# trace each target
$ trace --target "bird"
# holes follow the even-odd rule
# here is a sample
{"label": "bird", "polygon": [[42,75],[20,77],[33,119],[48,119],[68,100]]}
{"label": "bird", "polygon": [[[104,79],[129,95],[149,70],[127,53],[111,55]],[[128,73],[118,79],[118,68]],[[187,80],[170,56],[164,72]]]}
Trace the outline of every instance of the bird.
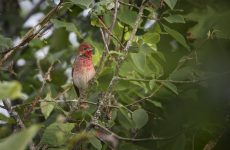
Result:
{"label": "bird", "polygon": [[78,53],[73,64],[72,71],[73,84],[77,95],[79,97],[79,101],[81,104],[82,98],[86,96],[85,94],[85,90],[87,89],[89,82],[94,77],[96,73],[93,63],[92,58],[93,52],[93,48],[91,44],[87,43],[81,43],[79,47],[77,51],[78,51]]}

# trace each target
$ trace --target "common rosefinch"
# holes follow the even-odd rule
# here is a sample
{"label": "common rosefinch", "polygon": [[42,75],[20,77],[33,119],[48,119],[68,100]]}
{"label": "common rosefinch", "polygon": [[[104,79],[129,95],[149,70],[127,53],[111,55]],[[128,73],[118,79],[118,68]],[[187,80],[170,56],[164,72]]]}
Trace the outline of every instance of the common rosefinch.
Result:
{"label": "common rosefinch", "polygon": [[84,97],[85,89],[87,88],[88,84],[88,83],[95,75],[95,71],[92,60],[93,49],[91,45],[87,43],[83,43],[79,46],[78,50],[79,54],[77,55],[73,65],[72,74],[75,90],[79,98],[79,102],[80,101],[83,99],[80,97]]}

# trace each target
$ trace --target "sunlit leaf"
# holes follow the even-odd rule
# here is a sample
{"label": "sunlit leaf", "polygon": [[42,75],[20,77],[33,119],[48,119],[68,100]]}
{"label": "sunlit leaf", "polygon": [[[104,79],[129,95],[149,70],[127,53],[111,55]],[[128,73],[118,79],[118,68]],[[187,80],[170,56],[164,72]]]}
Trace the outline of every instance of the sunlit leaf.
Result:
{"label": "sunlit leaf", "polygon": [[149,86],[151,90],[156,86],[156,83],[154,79],[149,81]]}
{"label": "sunlit leaf", "polygon": [[53,110],[54,108],[54,102],[50,102],[53,101],[53,97],[52,99],[50,91],[45,98],[44,101],[43,101],[40,103],[41,111],[45,118],[46,119],[47,119]]}
{"label": "sunlit leaf", "polygon": [[8,82],[4,81],[2,82],[0,82],[0,99],[5,99],[7,98],[12,99],[19,98],[23,97],[22,88],[21,84],[17,81],[12,81]]}
{"label": "sunlit leaf", "polygon": [[160,40],[160,34],[155,32],[151,33],[152,32],[147,32],[147,33],[143,35],[143,38],[146,43],[154,44],[159,42]]}

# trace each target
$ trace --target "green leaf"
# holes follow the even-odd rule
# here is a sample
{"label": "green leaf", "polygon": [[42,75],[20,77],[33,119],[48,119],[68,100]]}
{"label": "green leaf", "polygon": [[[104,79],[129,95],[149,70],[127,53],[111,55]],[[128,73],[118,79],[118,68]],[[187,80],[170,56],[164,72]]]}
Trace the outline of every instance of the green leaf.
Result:
{"label": "green leaf", "polygon": [[7,38],[1,35],[0,36],[0,48],[3,47],[1,48],[8,49],[12,44],[12,42],[10,38]]}
{"label": "green leaf", "polygon": [[165,3],[173,10],[177,2],[177,0],[164,0]]}
{"label": "green leaf", "polygon": [[151,90],[156,86],[156,83],[154,79],[149,81],[149,86]]}
{"label": "green leaf", "polygon": [[185,23],[184,17],[181,15],[171,15],[167,17],[164,17],[164,19],[170,23]]}
{"label": "green leaf", "polygon": [[92,4],[93,0],[71,0],[72,3],[81,7],[84,9],[89,8],[90,5]]}
{"label": "green leaf", "polygon": [[99,140],[95,137],[93,137],[89,139],[89,141],[97,150],[101,150],[102,149],[102,145],[100,140]]}
{"label": "green leaf", "polygon": [[137,16],[137,12],[133,11],[129,9],[123,9],[118,12],[118,16],[117,16],[120,21],[124,23],[133,27],[134,24],[136,20]]}
{"label": "green leaf", "polygon": [[136,68],[138,68],[135,70],[142,74],[146,76],[147,76],[153,73],[153,72],[152,68],[151,70],[147,63],[148,62],[146,54],[142,53],[131,53],[130,55],[133,63]]}
{"label": "green leaf", "polygon": [[148,99],[146,101],[150,102],[151,103],[155,106],[161,108],[162,108],[162,104],[160,102]]}
{"label": "green leaf", "polygon": [[54,108],[54,102],[49,102],[54,100],[53,99],[51,96],[51,93],[49,93],[51,92],[47,93],[47,95],[44,100],[44,102],[43,100],[40,104],[41,111],[45,118],[46,119],[49,117]]}
{"label": "green leaf", "polygon": [[82,37],[82,36],[80,32],[75,25],[75,24],[63,21],[62,21],[55,19],[51,19],[51,21],[54,25],[55,28],[60,28],[64,27],[67,31],[71,32],[75,32],[81,39]]}
{"label": "green leaf", "polygon": [[73,123],[54,123],[50,125],[49,125],[45,130],[42,137],[41,142],[43,144],[45,144],[53,146],[59,146],[64,145],[69,138],[71,134],[71,130],[74,128],[75,124]]}
{"label": "green leaf", "polygon": [[39,129],[39,126],[35,126],[35,125],[27,129],[25,129],[18,133],[12,135],[2,140],[1,139],[0,148],[2,150],[25,150],[27,145],[28,145],[28,144],[36,134]]}
{"label": "green leaf", "polygon": [[23,97],[22,88],[21,84],[17,81],[12,81],[8,82],[4,81],[2,82],[0,82],[0,99],[5,99],[7,98],[12,99],[21,98]]}
{"label": "green leaf", "polygon": [[155,44],[159,42],[160,40],[160,34],[155,32],[151,33],[152,32],[147,32],[147,33],[143,35],[143,39],[145,43]]}
{"label": "green leaf", "polygon": [[133,124],[133,123],[130,117],[129,118],[129,114],[125,109],[121,108],[120,108],[117,115],[117,118],[121,126],[122,126],[127,129],[128,129],[132,128]]}
{"label": "green leaf", "polygon": [[133,120],[135,123],[135,127],[139,129],[143,127],[148,121],[148,116],[147,112],[143,109],[137,109],[139,110],[135,110],[132,115]]}
{"label": "green leaf", "polygon": [[166,32],[170,35],[177,41],[187,49],[190,50],[189,46],[188,46],[184,37],[178,32],[177,31],[170,28],[164,25],[163,26]]}
{"label": "green leaf", "polygon": [[8,117],[1,113],[0,114],[0,121],[3,121],[8,123],[9,124],[14,124],[15,122],[16,121],[12,118]]}
{"label": "green leaf", "polygon": [[164,84],[163,85],[173,92],[178,95],[178,91],[176,86],[170,82],[166,81],[164,81],[160,83]]}

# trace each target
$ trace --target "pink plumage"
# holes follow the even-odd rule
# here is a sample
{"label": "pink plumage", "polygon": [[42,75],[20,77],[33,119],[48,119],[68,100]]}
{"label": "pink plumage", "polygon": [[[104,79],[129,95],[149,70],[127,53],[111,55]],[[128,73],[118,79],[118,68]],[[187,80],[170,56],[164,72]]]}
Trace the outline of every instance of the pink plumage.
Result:
{"label": "pink plumage", "polygon": [[84,44],[81,44],[78,50],[79,50],[79,54],[76,58],[74,62],[73,67],[72,73],[73,81],[75,88],[76,91],[78,96],[80,96],[81,92],[81,91],[86,89],[88,85],[88,83],[95,75],[95,70],[92,61],[92,52],[93,50],[91,45],[86,43],[82,43]]}

